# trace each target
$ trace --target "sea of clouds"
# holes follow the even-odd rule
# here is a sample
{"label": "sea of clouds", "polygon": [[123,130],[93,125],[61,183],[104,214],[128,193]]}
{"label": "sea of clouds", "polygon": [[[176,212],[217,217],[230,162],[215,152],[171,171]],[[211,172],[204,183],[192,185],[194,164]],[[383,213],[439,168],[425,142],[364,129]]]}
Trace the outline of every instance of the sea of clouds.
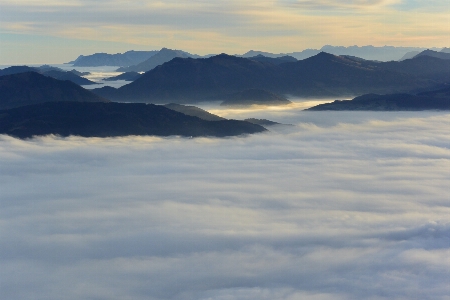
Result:
{"label": "sea of clouds", "polygon": [[450,114],[439,112],[379,113],[359,112],[319,112],[275,111],[220,111],[226,117],[265,117],[295,126],[278,126],[268,133],[232,138],[185,138],[129,137],[119,138],[41,137],[25,141],[0,135],[0,299],[134,299],[216,299],[220,300],[325,299],[450,299]]}

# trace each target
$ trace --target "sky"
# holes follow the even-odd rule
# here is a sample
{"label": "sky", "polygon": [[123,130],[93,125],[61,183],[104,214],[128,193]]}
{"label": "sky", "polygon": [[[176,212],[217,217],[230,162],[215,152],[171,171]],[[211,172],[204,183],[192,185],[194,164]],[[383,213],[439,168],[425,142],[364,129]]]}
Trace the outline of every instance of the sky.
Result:
{"label": "sky", "polygon": [[0,4],[0,64],[63,63],[73,60],[81,54],[86,55],[98,52],[117,53],[129,50],[157,50],[166,47],[203,55],[213,53],[243,54],[251,49],[279,53],[299,51],[309,48],[319,48],[328,44],[338,46],[366,45],[383,46],[445,47],[450,45],[450,2],[446,0],[282,0],[275,1],[255,0],[242,1],[232,0],[151,1],[138,0],[3,0]]}
{"label": "sky", "polygon": [[0,135],[0,271],[1,299],[66,299],[235,300],[421,299],[445,300],[450,293],[449,208],[450,158],[449,113],[445,112],[306,112],[295,110],[221,111],[223,116],[245,117],[258,116],[291,123],[296,126],[282,126],[272,132],[236,138],[182,138],[132,137],[116,138],[44,137],[22,140]]}

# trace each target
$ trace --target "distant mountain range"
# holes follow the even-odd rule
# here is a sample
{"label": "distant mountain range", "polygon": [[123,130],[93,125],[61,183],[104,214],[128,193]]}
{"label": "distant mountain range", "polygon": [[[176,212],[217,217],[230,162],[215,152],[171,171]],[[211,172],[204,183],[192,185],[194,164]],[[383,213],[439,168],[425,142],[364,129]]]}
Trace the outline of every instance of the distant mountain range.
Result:
{"label": "distant mountain range", "polygon": [[337,100],[331,103],[322,104],[308,109],[313,111],[334,110],[340,111],[351,110],[376,111],[410,111],[433,110],[450,110],[450,87],[448,87],[440,90],[421,93],[416,95],[401,93],[403,94],[390,94],[384,95],[368,94],[357,97],[352,100]]}
{"label": "distant mountain range", "polygon": [[119,72],[146,72],[155,68],[156,67],[177,57],[182,58],[199,58],[200,56],[191,54],[180,50],[175,50],[163,48],[146,60],[139,63],[135,65],[131,65],[127,67],[122,67],[117,70]]}
{"label": "distant mountain range", "polygon": [[103,53],[97,53],[90,55],[85,56],[81,55],[75,60],[67,63],[77,67],[86,67],[109,66],[129,66],[138,64],[146,60],[157,53],[159,51],[135,51],[131,50],[124,53],[111,54]]}
{"label": "distant mountain range", "polygon": [[96,84],[96,83],[80,76],[76,72],[70,71],[64,71],[61,69],[45,65],[40,67],[17,66],[13,66],[0,70],[0,76],[9,75],[27,72],[36,72],[46,76],[61,80],[68,80],[76,84],[81,85],[87,85]]}
{"label": "distant mountain range", "polygon": [[[366,60],[385,61],[394,61],[401,60],[408,53],[413,51],[417,54],[427,49],[428,48],[412,47],[397,47],[389,46],[377,47],[369,45],[367,46],[351,46],[347,47],[326,45],[319,49],[306,49],[302,51],[276,54],[267,52],[251,50],[241,56],[244,57],[253,57],[257,55],[262,55],[268,57],[276,58],[287,55],[295,58],[301,60],[314,56],[322,52],[324,52],[335,55],[345,55],[358,57]],[[440,48],[431,48],[431,50],[438,51]]]}
{"label": "distant mountain range", "polygon": [[45,102],[60,101],[100,102],[107,102],[109,101],[69,81],[62,81],[34,72],[26,72],[9,75],[0,76],[0,109],[7,109],[22,106]]}
{"label": "distant mountain range", "polygon": [[256,133],[267,131],[263,126],[244,121],[230,120],[208,121],[181,113],[159,105],[136,103],[100,103],[78,102],[49,102],[4,110],[0,110],[0,134],[6,134],[21,138],[29,138],[33,136],[53,134],[64,136],[73,135],[87,137],[108,137],[134,135],[145,135],[166,136],[175,135],[191,137],[206,136],[222,137]]}
{"label": "distant mountain range", "polygon": [[132,102],[165,103],[171,102],[180,103],[192,103],[209,100],[219,100],[226,95],[241,92],[248,89],[262,89],[280,95],[290,95],[302,97],[320,97],[351,96],[369,93],[381,93],[406,92],[416,88],[426,87],[438,83],[440,76],[450,75],[450,61],[427,56],[418,57],[413,59],[400,62],[391,62],[379,63],[358,58],[337,56],[321,52],[317,55],[304,60],[276,64],[222,54],[204,59],[176,58],[143,74],[139,79],[118,89],[107,87],[92,90],[94,93],[115,101]]}
{"label": "distant mountain range", "polygon": [[[89,67],[104,66],[115,66],[124,67],[117,71],[124,72],[134,71],[137,72],[145,72],[155,67],[176,57],[208,58],[216,55],[211,55],[200,56],[195,54],[191,54],[184,51],[162,48],[161,50],[145,51],[128,51],[124,53],[111,54],[103,53],[97,53],[90,55],[81,55],[75,60],[68,63],[77,66]],[[377,47],[369,45],[367,46],[351,46],[347,47],[326,45],[319,49],[306,49],[298,52],[280,53],[272,53],[268,52],[251,50],[242,55],[234,55],[236,56],[248,58],[260,55],[270,58],[277,58],[285,56],[290,56],[298,60],[302,60],[316,55],[321,52],[325,52],[336,55],[346,55],[358,57],[368,60],[385,61],[395,61],[414,57],[411,53],[417,54],[428,49],[417,47],[397,47],[389,46]],[[141,65],[140,64],[157,54],[159,54],[159,58],[150,61]],[[430,50],[439,51],[441,48],[430,48]],[[450,51],[449,48],[443,48],[443,52]]]}

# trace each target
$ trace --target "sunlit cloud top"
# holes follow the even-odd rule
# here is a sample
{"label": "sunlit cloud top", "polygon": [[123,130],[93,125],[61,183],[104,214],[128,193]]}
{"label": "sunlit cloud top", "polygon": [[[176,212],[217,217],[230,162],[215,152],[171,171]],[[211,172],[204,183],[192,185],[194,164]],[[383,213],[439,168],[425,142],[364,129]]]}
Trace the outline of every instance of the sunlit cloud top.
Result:
{"label": "sunlit cloud top", "polygon": [[[29,36],[36,55],[42,49],[63,60],[72,59],[74,54],[90,54],[94,52],[119,52],[129,50],[151,50],[168,47],[200,54],[217,53],[242,53],[252,49],[274,52],[285,52],[300,51],[306,48],[319,48],[326,44],[348,46],[352,45],[444,47],[450,45],[450,2],[442,0],[425,1],[389,0],[332,0],[226,1],[179,1],[165,0],[161,1],[87,0],[66,1],[6,0],[0,4],[0,33],[3,42],[0,49],[1,63],[8,60],[8,55],[18,55],[30,46],[25,43],[19,44],[20,36]],[[44,39],[55,39],[51,46],[45,45]],[[61,52],[61,44],[65,45],[65,51]],[[98,43],[105,43],[102,48]]]}

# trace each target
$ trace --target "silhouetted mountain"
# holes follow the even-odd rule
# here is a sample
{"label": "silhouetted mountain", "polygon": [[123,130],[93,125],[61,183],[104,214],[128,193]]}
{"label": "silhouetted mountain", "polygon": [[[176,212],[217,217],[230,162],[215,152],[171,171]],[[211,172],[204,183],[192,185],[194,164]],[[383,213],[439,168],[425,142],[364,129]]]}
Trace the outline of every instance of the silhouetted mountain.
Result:
{"label": "silhouetted mountain", "polygon": [[106,137],[136,135],[145,135],[168,136],[172,135],[189,136],[215,136],[219,137],[232,136],[262,132],[267,130],[261,126],[247,122],[233,120],[207,121],[180,113],[162,106],[138,103],[99,103],[77,102],[48,102],[39,104],[0,111],[0,133],[22,138],[27,138],[38,135],[45,135],[52,134],[64,136],[73,135],[87,137]]}
{"label": "silhouetted mountain", "polygon": [[283,124],[275,122],[265,119],[261,119],[251,118],[247,118],[249,119],[245,119],[244,121],[259,125],[264,126],[282,125]]}
{"label": "silhouetted mountain", "polygon": [[433,57],[426,55],[418,56],[413,58],[398,62],[387,62],[379,64],[378,63],[378,67],[382,69],[387,70],[403,73],[405,73],[416,76],[429,78],[435,80],[441,81],[439,77],[444,76],[442,80],[446,80],[445,74],[450,74],[450,60],[444,60],[439,58]]}
{"label": "silhouetted mountain", "polygon": [[249,58],[257,56],[261,56],[271,58],[278,58],[286,55],[284,54],[277,54],[261,51],[250,50],[242,55],[234,55],[240,57]]}
{"label": "silhouetted mountain", "polygon": [[56,67],[48,65],[44,64],[46,65],[43,65],[36,68],[39,69],[40,72],[55,71],[66,72],[63,69]]}
{"label": "silhouetted mountain", "polygon": [[[427,49],[426,48],[412,47],[397,47],[389,46],[377,47],[369,45],[367,46],[353,46],[347,47],[326,45],[319,49],[306,49],[299,52],[283,53],[277,54],[266,52],[252,50],[241,56],[244,57],[252,57],[260,54],[264,56],[276,58],[281,56],[288,55],[300,60],[306,59],[315,55],[321,52],[326,52],[331,54],[340,56],[343,55],[353,56],[362,58],[366,60],[384,61],[401,60],[408,52],[417,51],[417,53]],[[437,48],[432,48],[432,50],[440,50]]]}
{"label": "silhouetted mountain", "polygon": [[446,59],[446,60],[450,59],[450,53],[444,52],[439,52],[431,50],[425,50],[416,55],[415,57],[424,56],[429,56],[441,59]]}
{"label": "silhouetted mountain", "polygon": [[422,92],[417,94],[418,96],[422,96],[442,98],[446,98],[450,99],[450,87],[448,86],[445,87],[440,89],[430,91]]}
{"label": "silhouetted mountain", "polygon": [[308,109],[309,110],[317,111],[326,110],[337,110],[341,111],[346,110],[382,111],[410,111],[433,110],[450,110],[450,89],[435,92],[425,93],[417,95],[405,94],[390,94],[386,95],[368,94],[357,97],[352,100],[337,100],[331,103],[322,104]]}
{"label": "silhouetted mountain", "polygon": [[146,60],[158,52],[159,51],[135,51],[131,50],[124,53],[111,54],[103,53],[97,53],[90,55],[85,56],[81,55],[74,61],[69,62],[69,64],[73,64],[74,66],[83,67],[112,66],[129,66],[138,64]]}
{"label": "silhouetted mountain", "polygon": [[309,58],[316,55],[320,53],[321,51],[317,49],[306,49],[304,50],[299,52],[295,52],[287,53],[284,55],[288,55],[293,57],[297,59],[297,60],[301,60]]}
{"label": "silhouetted mountain", "polygon": [[[402,47],[386,46],[378,47],[370,45],[364,46],[353,46],[347,47],[326,45],[319,50],[321,51],[336,55],[349,55],[359,57],[368,60],[373,60],[386,62],[387,61],[396,61],[401,59],[406,53],[414,51],[421,51],[426,50],[426,48],[414,47]],[[439,50],[436,48],[431,48],[434,50]]]}
{"label": "silhouetted mountain", "polygon": [[179,50],[175,50],[163,48],[161,50],[148,59],[138,64],[127,67],[123,67],[116,70],[119,72],[146,72],[153,69],[158,66],[162,64],[171,60],[176,57],[184,58],[193,57],[198,58],[198,55],[193,55],[183,51]]}
{"label": "silhouetted mountain", "polygon": [[288,62],[294,62],[298,60],[291,56],[283,56],[275,58],[270,57],[266,57],[260,54],[259,55],[252,57],[248,57],[248,59],[249,59],[261,62],[271,63],[277,65]]}
{"label": "silhouetted mountain", "polygon": [[[120,91],[117,89],[110,86],[104,86],[100,88],[91,89],[90,91],[107,99],[115,99],[115,101],[117,101],[121,102],[121,100],[119,100],[124,98],[121,95],[121,91]],[[137,102],[135,101],[124,101],[127,102]]]}
{"label": "silhouetted mountain", "polygon": [[398,60],[401,61],[408,59],[412,59],[413,58],[421,52],[419,51],[412,51],[407,53],[400,59]]}
{"label": "silhouetted mountain", "polygon": [[348,96],[369,93],[390,93],[394,92],[407,91],[414,87],[427,86],[431,84],[429,80],[418,78],[414,75],[402,73],[386,69],[383,66],[387,63],[380,63],[364,60],[357,58],[337,56],[322,52],[310,58],[293,63],[279,65],[285,70],[287,76],[284,83],[291,88],[284,93],[300,96]]}
{"label": "silhouetted mountain", "polygon": [[55,70],[48,70],[50,71],[41,72],[41,74],[55,79],[62,80],[68,80],[76,84],[81,85],[85,85],[98,84],[85,78],[79,76],[70,71],[67,72],[63,71],[63,72]]}
{"label": "silhouetted mountain", "polygon": [[33,72],[27,72],[9,75],[0,76],[0,109],[5,109],[27,105],[44,102],[55,101],[71,101],[94,102],[106,102],[109,101],[96,95],[69,81],[62,81]]}
{"label": "silhouetted mountain", "polygon": [[117,76],[105,78],[102,80],[109,81],[123,80],[128,81],[133,81],[142,76],[141,75],[141,74],[137,72],[126,72]]}
{"label": "silhouetted mountain", "polygon": [[86,76],[92,74],[89,72],[81,72],[74,69],[73,68],[70,72],[74,73],[75,75],[82,76]]}
{"label": "silhouetted mountain", "polygon": [[419,78],[414,74],[407,74],[401,67],[403,62],[397,62],[392,71],[383,67],[386,63],[378,63],[356,59],[351,59],[325,53],[321,53],[305,60],[277,65],[223,54],[205,59],[176,58],[144,74],[137,80],[118,89],[106,88],[92,90],[93,92],[112,100],[126,102],[166,103],[170,102],[183,103],[192,103],[214,99],[219,100],[222,96],[236,93],[249,89],[263,89],[276,94],[305,97],[330,96],[349,96],[368,93],[382,93],[405,92],[414,88],[426,87],[434,83],[427,79]]}
{"label": "silhouetted mountain", "polygon": [[68,80],[79,85],[87,85],[96,84],[96,83],[85,78],[81,77],[70,71],[69,72],[63,71],[61,69],[53,67],[37,67],[39,68],[24,66],[12,66],[7,68],[0,70],[0,76],[9,75],[27,72],[36,72],[49,77],[60,80]]}
{"label": "silhouetted mountain", "polygon": [[169,104],[165,104],[164,107],[166,107],[172,110],[183,113],[190,116],[194,116],[204,120],[211,121],[215,121],[226,120],[226,119],[210,113],[206,111],[195,106],[180,105],[180,104],[171,103]]}
{"label": "silhouetted mountain", "polygon": [[282,80],[282,78],[277,79],[279,73],[279,67],[274,65],[222,54],[206,59],[176,58],[144,74],[141,78],[114,91],[110,89],[96,89],[92,91],[100,95],[105,95],[117,101],[161,103],[175,102],[180,103],[193,103],[201,101],[210,100],[219,96],[234,93],[252,87],[262,87],[274,84],[274,81]]}
{"label": "silhouetted mountain", "polygon": [[39,72],[39,69],[33,67],[25,66],[12,66],[0,70],[0,76],[16,74],[20,73],[31,72]]}
{"label": "silhouetted mountain", "polygon": [[221,97],[224,101],[219,105],[224,106],[240,106],[263,105],[284,105],[291,104],[292,102],[283,97],[262,89],[248,89],[243,91],[242,91]]}

